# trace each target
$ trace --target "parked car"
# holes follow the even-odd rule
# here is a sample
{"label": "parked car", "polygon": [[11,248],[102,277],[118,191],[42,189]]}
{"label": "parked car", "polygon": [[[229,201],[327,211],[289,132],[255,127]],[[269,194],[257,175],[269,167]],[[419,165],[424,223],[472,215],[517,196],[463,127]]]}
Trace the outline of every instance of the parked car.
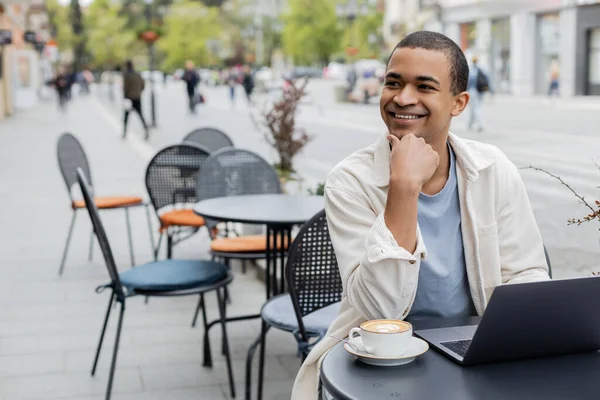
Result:
{"label": "parked car", "polygon": [[292,70],[292,78],[295,79],[307,77],[310,78],[321,78],[322,76],[322,70],[318,68],[313,67],[301,66],[297,66],[299,67],[294,67]]}

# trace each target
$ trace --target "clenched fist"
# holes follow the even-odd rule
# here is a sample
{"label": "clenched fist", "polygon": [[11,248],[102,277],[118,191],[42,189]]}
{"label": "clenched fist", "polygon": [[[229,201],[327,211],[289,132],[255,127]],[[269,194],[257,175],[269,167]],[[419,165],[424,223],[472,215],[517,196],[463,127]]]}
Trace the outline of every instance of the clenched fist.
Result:
{"label": "clenched fist", "polygon": [[386,137],[391,144],[390,175],[390,181],[409,188],[420,190],[424,184],[430,180],[438,167],[440,162],[438,153],[422,138],[418,138],[413,134],[409,134],[399,139],[393,135]]}

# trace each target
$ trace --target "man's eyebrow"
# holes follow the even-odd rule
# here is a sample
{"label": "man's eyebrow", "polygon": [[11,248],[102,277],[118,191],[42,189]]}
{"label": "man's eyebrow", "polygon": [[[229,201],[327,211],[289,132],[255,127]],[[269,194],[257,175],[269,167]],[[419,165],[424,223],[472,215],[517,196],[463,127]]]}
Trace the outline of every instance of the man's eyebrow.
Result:
{"label": "man's eyebrow", "polygon": [[[430,76],[421,75],[416,77],[416,80],[420,82],[431,82],[436,84],[441,87],[441,83],[435,78],[431,76]],[[386,79],[394,79],[401,80],[403,79],[401,74],[394,72],[388,72],[386,75]]]}
{"label": "man's eyebrow", "polygon": [[441,86],[440,82],[438,80],[431,76],[417,76],[416,79],[417,81],[424,82],[432,82],[438,85],[439,86]]}

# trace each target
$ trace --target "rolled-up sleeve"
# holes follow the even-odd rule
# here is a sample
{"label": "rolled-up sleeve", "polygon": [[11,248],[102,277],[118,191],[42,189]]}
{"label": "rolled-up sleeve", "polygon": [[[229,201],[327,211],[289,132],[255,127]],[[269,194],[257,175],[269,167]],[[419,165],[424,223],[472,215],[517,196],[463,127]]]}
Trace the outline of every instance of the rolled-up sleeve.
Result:
{"label": "rolled-up sleeve", "polygon": [[412,253],[399,246],[386,225],[383,213],[377,214],[370,205],[367,196],[360,193],[351,193],[343,189],[326,187],[325,192],[325,201],[328,224],[339,267],[345,294],[352,306],[366,319],[386,318],[393,319],[403,319],[407,315],[415,296],[421,260],[426,258],[426,250],[418,227],[416,252]]}

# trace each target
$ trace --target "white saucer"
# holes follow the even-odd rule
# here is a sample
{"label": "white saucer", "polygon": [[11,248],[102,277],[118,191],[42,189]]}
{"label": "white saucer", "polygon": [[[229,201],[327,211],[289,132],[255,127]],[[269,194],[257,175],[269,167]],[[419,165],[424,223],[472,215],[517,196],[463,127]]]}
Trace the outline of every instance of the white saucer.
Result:
{"label": "white saucer", "polygon": [[[363,350],[356,352],[346,343],[344,343],[344,349],[349,353],[357,357],[361,361],[367,364],[378,366],[398,366],[407,364],[413,361],[418,356],[423,354],[428,351],[429,347],[428,343],[421,339],[416,337],[412,337],[407,351],[403,356],[397,357],[379,357],[367,353]],[[354,340],[357,344],[360,350],[363,348],[362,343],[362,339],[356,336]]]}

